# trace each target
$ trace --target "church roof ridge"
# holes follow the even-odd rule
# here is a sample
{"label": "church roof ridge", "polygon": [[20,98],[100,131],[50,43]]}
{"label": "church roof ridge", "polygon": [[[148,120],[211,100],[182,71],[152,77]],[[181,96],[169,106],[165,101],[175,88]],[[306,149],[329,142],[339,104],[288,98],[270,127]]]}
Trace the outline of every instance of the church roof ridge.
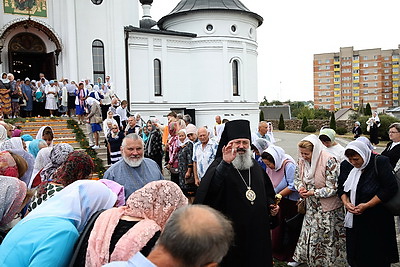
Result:
{"label": "church roof ridge", "polygon": [[239,0],[181,0],[173,10],[167,15],[161,18],[158,23],[159,27],[163,28],[162,26],[165,21],[170,18],[191,12],[203,11],[208,10],[214,10],[222,11],[222,10],[234,12],[246,13],[251,16],[258,20],[258,27],[263,23],[263,18],[259,15],[251,11]]}

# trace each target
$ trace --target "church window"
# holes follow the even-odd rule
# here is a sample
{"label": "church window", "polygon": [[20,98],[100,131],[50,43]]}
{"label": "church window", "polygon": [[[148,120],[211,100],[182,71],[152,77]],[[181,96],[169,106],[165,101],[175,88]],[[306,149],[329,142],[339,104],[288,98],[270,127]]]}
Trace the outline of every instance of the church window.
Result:
{"label": "church window", "polygon": [[98,77],[101,77],[104,82],[105,78],[105,72],[104,53],[104,45],[102,41],[98,40],[94,40],[92,44],[92,48],[93,66],[93,73],[94,79],[96,82]]}
{"label": "church window", "polygon": [[232,75],[233,91],[233,95],[235,96],[239,96],[239,64],[238,60],[233,60],[232,63]]}
{"label": "church window", "polygon": [[206,30],[210,32],[213,31],[213,25],[209,24],[206,26]]}
{"label": "church window", "polygon": [[231,27],[231,31],[234,32],[236,32],[237,28],[236,25],[232,25]]}
{"label": "church window", "polygon": [[161,78],[162,80],[161,73],[161,61],[158,59],[154,59],[154,95],[157,96],[162,96],[162,83]]}
{"label": "church window", "polygon": [[91,0],[93,4],[98,5],[102,4],[103,0]]}

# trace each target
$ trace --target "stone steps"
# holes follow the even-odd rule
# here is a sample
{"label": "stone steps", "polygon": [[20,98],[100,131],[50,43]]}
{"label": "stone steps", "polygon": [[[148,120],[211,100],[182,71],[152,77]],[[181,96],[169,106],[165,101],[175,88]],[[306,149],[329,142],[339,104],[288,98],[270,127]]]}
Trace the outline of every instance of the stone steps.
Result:
{"label": "stone steps", "polygon": [[[75,135],[72,130],[67,127],[67,120],[72,118],[66,118],[56,117],[52,118],[46,117],[40,118],[34,118],[35,121],[29,121],[32,119],[28,119],[25,121],[21,121],[14,124],[22,129],[22,134],[30,134],[34,139],[38,131],[42,126],[49,126],[53,128],[54,134],[54,144],[63,143],[69,143],[76,150],[84,151],[84,149],[80,148],[80,143],[75,140]],[[107,149],[104,145],[104,135],[102,131],[100,134],[100,149],[96,149],[97,155],[103,162],[103,166],[108,167],[107,162]],[[88,133],[86,125],[79,125],[85,134],[88,142],[87,132]],[[92,177],[94,179],[98,178],[97,174],[93,174]]]}

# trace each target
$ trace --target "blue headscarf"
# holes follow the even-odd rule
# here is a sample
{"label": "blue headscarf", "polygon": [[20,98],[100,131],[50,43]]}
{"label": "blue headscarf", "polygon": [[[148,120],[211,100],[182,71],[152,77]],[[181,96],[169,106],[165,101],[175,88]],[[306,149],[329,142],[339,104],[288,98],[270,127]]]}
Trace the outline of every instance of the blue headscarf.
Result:
{"label": "blue headscarf", "polygon": [[36,139],[30,142],[28,150],[30,154],[31,154],[36,158],[37,155],[40,149],[39,146],[41,142],[46,142],[42,139]]}
{"label": "blue headscarf", "polygon": [[27,141],[33,141],[34,140],[32,136],[28,134],[25,134],[20,137],[26,142]]}

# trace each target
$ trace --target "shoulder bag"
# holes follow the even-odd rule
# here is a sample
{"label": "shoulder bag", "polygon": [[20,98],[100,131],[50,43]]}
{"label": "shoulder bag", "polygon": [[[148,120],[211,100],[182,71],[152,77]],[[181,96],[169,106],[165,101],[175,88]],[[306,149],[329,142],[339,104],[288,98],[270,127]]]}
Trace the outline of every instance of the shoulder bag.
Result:
{"label": "shoulder bag", "polygon": [[[390,200],[383,204],[394,216],[399,216],[400,214],[400,170],[397,170],[397,172],[393,172],[396,180],[398,189],[397,192]],[[379,156],[377,155],[374,160],[374,168],[376,175],[379,175],[377,167],[377,159]]]}

